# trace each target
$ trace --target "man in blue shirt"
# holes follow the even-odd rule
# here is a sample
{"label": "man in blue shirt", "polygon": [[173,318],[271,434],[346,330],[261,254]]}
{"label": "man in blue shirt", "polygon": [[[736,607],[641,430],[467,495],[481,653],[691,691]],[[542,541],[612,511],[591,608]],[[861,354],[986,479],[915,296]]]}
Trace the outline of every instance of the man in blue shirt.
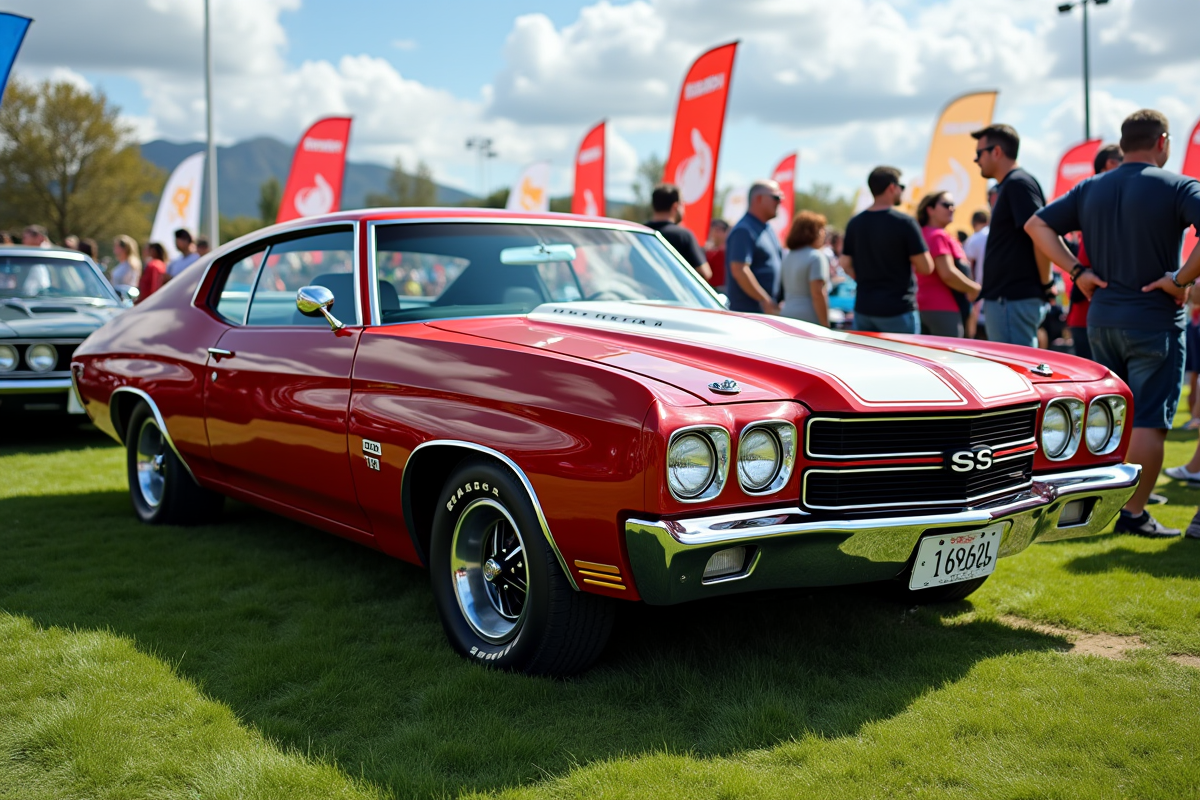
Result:
{"label": "man in blue shirt", "polygon": [[774,231],[767,223],[776,216],[783,196],[778,184],[771,180],[760,180],[750,187],[748,198],[748,211],[730,232],[726,241],[726,289],[730,310],[734,311],[779,314],[779,306],[775,298],[778,292],[782,257],[782,248]]}
{"label": "man in blue shirt", "polygon": [[[1071,270],[1078,286],[1091,300],[1088,315],[1088,336],[1095,360],[1113,371],[1129,385],[1134,397],[1133,433],[1128,460],[1143,467],[1140,485],[1118,519],[1114,530],[1149,537],[1175,537],[1181,533],[1154,520],[1144,508],[1161,469],[1166,435],[1171,427],[1183,381],[1184,355],[1184,313],[1182,308],[1187,282],[1177,276],[1183,234],[1188,226],[1200,225],[1200,182],[1161,169],[1171,153],[1167,119],[1158,111],[1142,110],[1130,115],[1122,125],[1121,147],[1126,159],[1120,167],[1087,180],[1031,218],[1024,227],[1040,251],[1057,264]],[[1061,234],[1081,229],[1092,268],[1084,268],[1063,244]]]}

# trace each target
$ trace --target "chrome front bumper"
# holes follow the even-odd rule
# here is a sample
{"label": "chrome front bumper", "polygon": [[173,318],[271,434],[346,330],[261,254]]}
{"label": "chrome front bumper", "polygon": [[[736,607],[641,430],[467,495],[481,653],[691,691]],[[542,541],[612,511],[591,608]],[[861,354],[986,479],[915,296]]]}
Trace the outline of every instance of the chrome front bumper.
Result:
{"label": "chrome front bumper", "polygon": [[68,377],[50,377],[23,379],[0,379],[0,395],[13,394],[48,393],[72,390],[72,379]]}
{"label": "chrome front bumper", "polygon": [[[797,507],[697,518],[655,521],[630,518],[625,524],[628,553],[638,592],[647,603],[663,605],[731,593],[789,587],[845,585],[893,579],[906,571],[921,536],[932,531],[948,532],[973,530],[998,522],[1007,523],[999,551],[1001,557],[1016,554],[1032,544],[1101,534],[1135,490],[1142,469],[1138,465],[1120,464],[1035,477],[1031,488],[967,511],[882,518],[837,520],[819,519]],[[701,579],[709,558],[717,551],[739,545],[749,549],[742,573],[706,581]],[[1059,526],[1063,506],[1076,498],[1085,502],[1086,514],[1077,524]]]}

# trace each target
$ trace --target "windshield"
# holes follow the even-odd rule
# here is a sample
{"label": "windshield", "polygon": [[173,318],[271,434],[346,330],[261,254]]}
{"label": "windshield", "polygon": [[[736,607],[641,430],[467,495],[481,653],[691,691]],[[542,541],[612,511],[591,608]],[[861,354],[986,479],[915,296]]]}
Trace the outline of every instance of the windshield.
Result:
{"label": "windshield", "polygon": [[89,264],[81,260],[43,256],[0,256],[0,298],[98,298],[113,301],[113,295]]}
{"label": "windshield", "polygon": [[564,226],[482,223],[424,223],[381,226],[376,229],[376,266],[382,323],[386,324],[426,319],[527,313],[542,303],[590,300],[649,302],[696,308],[722,308],[700,278],[652,234],[620,230]]}

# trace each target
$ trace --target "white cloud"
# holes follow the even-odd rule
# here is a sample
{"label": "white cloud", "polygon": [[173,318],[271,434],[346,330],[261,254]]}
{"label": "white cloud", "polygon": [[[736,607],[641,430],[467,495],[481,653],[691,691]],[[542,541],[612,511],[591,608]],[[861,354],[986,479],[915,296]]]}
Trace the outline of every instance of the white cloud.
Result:
{"label": "white cloud", "polygon": [[412,51],[417,49],[419,43],[414,39],[397,39],[392,41],[392,47],[402,51]]}

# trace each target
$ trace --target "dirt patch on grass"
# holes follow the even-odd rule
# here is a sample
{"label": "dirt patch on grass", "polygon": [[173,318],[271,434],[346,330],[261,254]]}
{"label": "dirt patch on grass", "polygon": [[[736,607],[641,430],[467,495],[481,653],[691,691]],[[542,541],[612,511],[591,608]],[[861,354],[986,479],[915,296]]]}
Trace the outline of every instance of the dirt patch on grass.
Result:
{"label": "dirt patch on grass", "polygon": [[[1012,615],[1001,615],[997,620],[1012,628],[1029,630],[1066,639],[1068,643],[1066,647],[1061,648],[1062,652],[1079,655],[1093,655],[1114,660],[1124,660],[1129,652],[1146,648],[1147,644],[1135,635],[1120,635],[1108,633],[1092,633],[1039,623]],[[1167,658],[1182,665],[1200,669],[1200,657],[1182,654],[1170,654]]]}

